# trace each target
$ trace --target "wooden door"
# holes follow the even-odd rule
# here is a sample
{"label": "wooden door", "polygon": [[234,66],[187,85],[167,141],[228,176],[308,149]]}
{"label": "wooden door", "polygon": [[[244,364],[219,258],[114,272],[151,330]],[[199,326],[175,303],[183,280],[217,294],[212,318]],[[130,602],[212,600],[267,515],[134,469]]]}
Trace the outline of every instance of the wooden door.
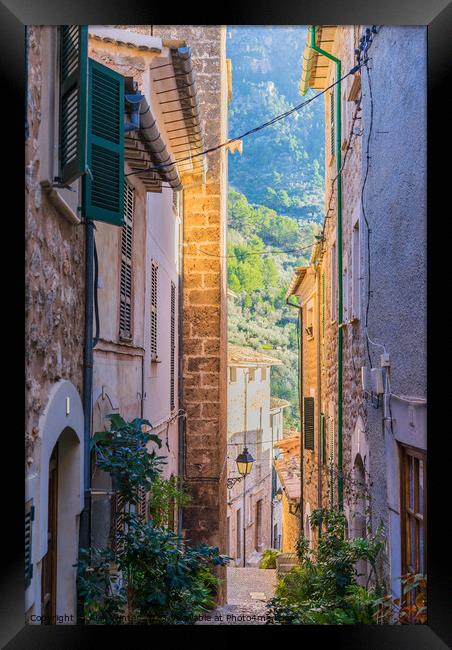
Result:
{"label": "wooden door", "polygon": [[55,623],[56,611],[56,589],[57,567],[57,529],[58,507],[58,443],[52,453],[49,463],[49,480],[48,503],[48,550],[42,561],[42,578],[41,582],[42,588],[42,624],[51,624]]}

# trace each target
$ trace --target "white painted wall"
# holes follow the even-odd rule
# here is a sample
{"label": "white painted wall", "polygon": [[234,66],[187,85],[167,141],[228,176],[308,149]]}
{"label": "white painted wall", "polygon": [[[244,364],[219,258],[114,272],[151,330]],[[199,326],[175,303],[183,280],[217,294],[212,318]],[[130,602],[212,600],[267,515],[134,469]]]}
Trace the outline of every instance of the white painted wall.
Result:
{"label": "white painted wall", "polygon": [[[230,519],[230,536],[229,545],[231,556],[236,557],[237,519],[236,513],[239,508],[245,513],[246,529],[246,556],[247,564],[256,564],[260,555],[254,548],[255,532],[255,509],[257,501],[262,499],[262,550],[271,546],[271,523],[272,452],[272,432],[270,426],[270,366],[264,367],[265,379],[262,378],[262,367],[251,365],[247,367],[235,367],[236,381],[231,381],[231,371],[228,367],[228,477],[238,476],[235,458],[243,450],[244,432],[246,428],[246,441],[248,449],[255,461],[251,474],[246,478],[245,489],[245,504],[243,496],[244,485],[243,480],[237,483],[228,493],[228,507],[227,512]],[[260,461],[257,452],[258,430],[262,430],[260,438],[262,442]],[[254,370],[254,379],[249,380],[249,370]],[[243,558],[236,558],[236,564],[242,566]],[[247,408],[245,425],[245,401]],[[279,517],[278,527],[281,531]],[[243,546],[243,529],[241,533]]]}
{"label": "white painted wall", "polygon": [[[145,332],[145,353],[144,357],[145,375],[145,386],[144,417],[150,421],[153,426],[157,426],[156,432],[161,434],[164,444],[160,453],[168,454],[168,461],[164,471],[166,477],[177,473],[178,435],[178,422],[177,418],[171,422],[166,436],[167,426],[165,422],[178,412],[178,332],[179,236],[180,220],[173,210],[173,191],[165,187],[160,194],[149,193],[147,197],[146,268]],[[158,362],[151,361],[150,348],[151,260],[158,262],[157,317],[157,342]],[[171,281],[176,287],[175,360],[175,408],[171,412],[170,405],[170,313]]]}

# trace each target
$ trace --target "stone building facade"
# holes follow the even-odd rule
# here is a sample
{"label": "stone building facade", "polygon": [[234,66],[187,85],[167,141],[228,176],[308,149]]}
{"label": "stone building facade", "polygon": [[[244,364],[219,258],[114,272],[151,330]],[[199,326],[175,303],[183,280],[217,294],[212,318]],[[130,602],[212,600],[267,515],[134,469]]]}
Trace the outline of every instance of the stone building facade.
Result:
{"label": "stone building facade", "polygon": [[[383,523],[387,543],[381,569],[394,595],[400,595],[400,576],[403,571],[425,571],[425,485],[426,447],[425,300],[426,296],[425,235],[426,220],[425,177],[426,34],[424,27],[382,27],[373,31],[365,26],[328,26],[315,29],[315,45],[342,61],[342,77],[357,64],[355,48],[364,54],[369,46],[369,62],[341,82],[339,114],[336,87],[325,92],[325,217],[322,240],[314,249],[309,268],[296,271],[288,293],[298,296],[302,314],[303,397],[309,395],[308,378],[317,373],[314,426],[314,453],[303,450],[304,455],[311,453],[314,464],[311,468],[306,458],[303,470],[303,500],[306,536],[306,509],[332,502],[344,508],[350,536],[356,536]],[[336,64],[321,53],[314,52],[310,32],[304,55],[301,89],[324,89],[336,81]],[[410,506],[403,485],[408,478],[417,484],[417,503]],[[338,403],[338,344],[342,335],[342,399]],[[339,405],[342,409],[342,473],[339,469]],[[311,303],[314,294],[314,328],[311,336],[307,331]],[[342,276],[338,277],[338,258],[342,252]],[[341,189],[340,205],[338,201],[338,174],[340,168]],[[342,226],[338,234],[338,206],[341,210]],[[340,497],[340,481],[342,477],[343,501]],[[338,292],[342,289],[342,310]]]}
{"label": "stone building facade", "polygon": [[[56,615],[68,615],[75,622],[76,599],[74,563],[77,557],[79,516],[83,506],[83,411],[81,398],[83,383],[85,235],[77,209],[80,197],[80,183],[75,182],[70,190],[52,186],[57,173],[56,152],[58,137],[54,121],[55,114],[56,36],[52,27],[27,27],[28,70],[27,79],[27,134],[25,146],[26,202],[25,226],[26,242],[26,364],[25,369],[26,391],[26,414],[25,423],[26,443],[25,510],[26,529],[29,541],[26,568],[25,608],[28,616],[45,617],[50,614],[50,594],[53,582],[58,595],[52,605]],[[59,546],[66,559],[54,557],[55,534],[49,523],[52,503],[58,498],[61,508],[59,519]],[[58,487],[53,480],[58,468],[61,476]]]}
{"label": "stone building facade", "polygon": [[[97,294],[99,326],[95,323],[91,433],[107,426],[106,415],[118,411],[127,419],[146,417],[163,439],[167,476],[179,474],[190,484],[192,497],[188,510],[174,519],[190,543],[206,542],[225,550],[226,494],[226,294],[225,246],[227,175],[226,152],[211,155],[207,164],[196,158],[176,167],[179,184],[175,189],[144,170],[155,162],[141,143],[125,138],[125,192],[129,215],[128,229],[96,221],[95,238],[98,262]],[[85,481],[84,444],[86,434],[82,401],[84,357],[85,299],[85,227],[81,218],[81,182],[79,177],[67,188],[56,182],[58,167],[59,32],[57,27],[30,27],[27,31],[28,59],[28,134],[26,144],[26,231],[27,239],[26,298],[27,354],[26,361],[26,520],[28,540],[26,608],[29,615],[66,614],[76,619],[75,563],[78,555],[80,516],[84,506]],[[224,29],[220,27],[90,27],[87,42],[89,58],[124,77],[129,93],[142,93],[156,119],[161,141],[174,161],[180,158],[191,128],[204,132],[202,146],[218,144],[226,138],[227,84]],[[109,537],[110,483],[95,467],[92,476],[92,542],[103,546]],[[187,126],[186,111],[174,89],[177,57],[192,57],[196,75],[194,120]],[[180,114],[184,137],[171,135],[165,104]],[[124,304],[131,308],[124,331]],[[157,297],[153,293],[155,268],[158,274]],[[165,80],[157,71],[160,66],[170,73]],[[132,263],[130,279],[124,270],[127,263]]]}
{"label": "stone building facade", "polygon": [[[183,292],[182,402],[187,414],[185,425],[185,480],[191,485],[192,501],[183,514],[183,528],[188,539],[213,544],[225,551],[226,501],[226,469],[225,465],[227,400],[226,395],[227,343],[226,228],[227,174],[227,152],[222,149],[209,155],[205,179],[184,177],[183,266],[182,274]],[[190,43],[198,86],[199,106],[202,113],[206,148],[222,143],[227,138],[227,110],[228,90],[226,60],[226,34],[224,26],[152,26],[152,34],[168,39],[183,40]]]}
{"label": "stone building facade", "polygon": [[301,504],[300,435],[286,437],[274,444],[278,451],[275,462],[275,466],[281,488],[280,492],[282,539],[280,550],[284,553],[295,553],[297,543],[302,533]]}
{"label": "stone building facade", "polygon": [[[281,510],[274,498],[278,487],[274,473],[274,446],[283,434],[283,410],[289,402],[270,397],[271,365],[281,365],[281,361],[249,348],[228,344],[228,419],[227,476],[233,483],[228,490],[227,507],[227,530],[228,552],[238,566],[257,566],[263,551],[279,543],[282,525]],[[237,469],[236,458],[246,447],[254,460],[251,473],[241,480]]]}

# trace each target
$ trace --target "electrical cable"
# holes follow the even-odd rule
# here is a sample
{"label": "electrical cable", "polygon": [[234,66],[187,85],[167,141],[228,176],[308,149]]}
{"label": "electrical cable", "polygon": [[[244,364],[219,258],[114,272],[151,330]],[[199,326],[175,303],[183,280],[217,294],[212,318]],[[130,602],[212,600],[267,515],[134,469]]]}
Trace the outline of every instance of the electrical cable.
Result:
{"label": "electrical cable", "polygon": [[260,255],[258,256],[272,255],[287,254],[292,252],[297,253],[313,248],[316,244],[315,243],[308,246],[302,248],[290,249],[281,249],[274,251],[253,252],[247,253],[243,255],[235,255],[237,254],[223,256],[210,253],[201,249],[193,243],[188,242],[183,245],[189,246],[193,246],[200,252],[207,256],[214,257],[218,259],[245,259],[251,256]]}
{"label": "electrical cable", "polygon": [[169,163],[161,164],[145,169],[132,171],[124,176],[128,176],[153,171],[159,171],[168,166],[181,163],[187,161],[191,161],[196,158],[202,156],[212,153],[233,143],[257,132],[282,120],[306,106],[316,99],[321,96],[351,75],[358,71],[363,64],[358,63],[346,74],[312,97],[265,122],[256,127],[250,129],[242,134],[217,145],[209,148],[203,151]]}

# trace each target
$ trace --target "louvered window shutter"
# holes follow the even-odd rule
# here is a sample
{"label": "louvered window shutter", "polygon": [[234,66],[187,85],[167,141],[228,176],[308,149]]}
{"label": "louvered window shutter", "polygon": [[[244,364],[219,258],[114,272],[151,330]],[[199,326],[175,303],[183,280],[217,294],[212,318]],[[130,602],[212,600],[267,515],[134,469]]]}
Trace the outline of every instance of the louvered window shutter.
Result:
{"label": "louvered window shutter", "polygon": [[26,588],[30,585],[33,574],[32,551],[32,523],[34,520],[34,506],[29,506],[31,507],[26,508],[25,517],[25,584]]}
{"label": "louvered window shutter", "polygon": [[176,306],[176,285],[171,281],[171,286],[170,311],[171,309],[170,318],[170,406],[171,412],[175,407],[175,328]]}
{"label": "louvered window shutter", "polygon": [[334,504],[335,494],[335,472],[334,468],[335,456],[335,437],[334,416],[328,416],[328,450],[330,469],[330,502],[332,506]]}
{"label": "louvered window shutter", "polygon": [[69,184],[84,173],[86,164],[86,112],[87,90],[88,42],[88,26],[66,25],[59,28],[60,93],[59,110],[59,178],[62,183]]}
{"label": "louvered window shutter", "polygon": [[304,397],[304,445],[305,449],[314,450],[314,398],[310,397]]}
{"label": "louvered window shutter", "polygon": [[121,227],[124,223],[124,77],[113,70],[89,58],[87,158],[87,172],[83,177],[83,213],[85,218],[103,221]]}
{"label": "louvered window shutter", "polygon": [[126,181],[124,185],[124,225],[122,230],[121,249],[120,291],[120,338],[124,340],[132,340],[132,267],[133,233],[134,201],[134,191],[130,184]]}
{"label": "louvered window shutter", "polygon": [[331,415],[328,419],[328,444],[329,462],[334,464],[335,456],[335,442],[334,423],[334,419]]}
{"label": "louvered window shutter", "polygon": [[151,263],[151,295],[150,318],[150,351],[152,360],[156,360],[158,355],[157,354],[157,301],[158,297],[157,293],[158,287],[158,266],[154,259]]}

